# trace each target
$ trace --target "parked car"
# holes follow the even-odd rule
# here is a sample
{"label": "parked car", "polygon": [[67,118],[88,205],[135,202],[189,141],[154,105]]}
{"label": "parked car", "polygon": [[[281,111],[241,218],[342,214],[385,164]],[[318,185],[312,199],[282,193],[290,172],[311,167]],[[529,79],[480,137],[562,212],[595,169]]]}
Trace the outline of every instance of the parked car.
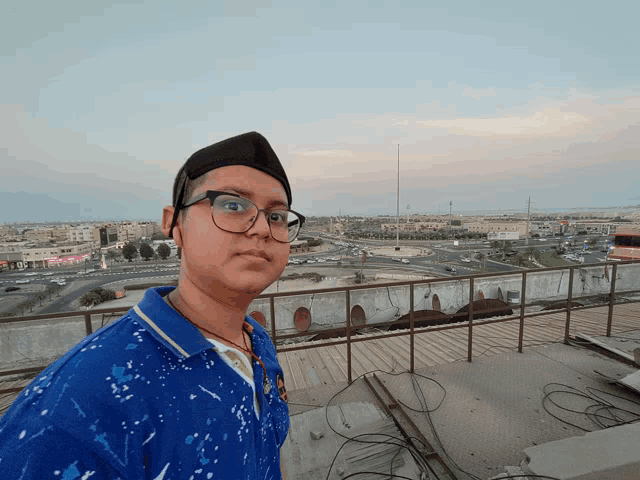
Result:
{"label": "parked car", "polygon": [[62,280],[61,280],[56,283],[60,286],[64,286],[67,285],[66,281]]}
{"label": "parked car", "polygon": [[16,284],[29,284],[30,282],[30,280],[28,279],[24,279],[20,280],[18,280],[17,279]]}
{"label": "parked car", "polygon": [[5,288],[5,292],[9,292],[16,291],[21,289],[20,287],[12,286],[10,287]]}

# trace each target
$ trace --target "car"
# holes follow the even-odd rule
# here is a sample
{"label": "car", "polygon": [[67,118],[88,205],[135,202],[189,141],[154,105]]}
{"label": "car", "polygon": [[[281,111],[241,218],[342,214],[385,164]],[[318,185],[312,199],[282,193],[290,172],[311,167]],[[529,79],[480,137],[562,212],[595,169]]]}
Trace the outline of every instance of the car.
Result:
{"label": "car", "polygon": [[57,284],[60,286],[64,286],[68,284],[65,281],[61,280],[62,281],[58,281]]}
{"label": "car", "polygon": [[457,273],[457,270],[453,267],[447,266],[446,265],[445,270],[453,273]]}
{"label": "car", "polygon": [[27,276],[35,276],[39,274],[35,272],[31,272],[24,275]]}
{"label": "car", "polygon": [[472,261],[468,258],[461,258],[461,261],[466,263],[470,263]]}
{"label": "car", "polygon": [[393,258],[393,261],[397,262],[401,262],[401,259],[397,258]]}
{"label": "car", "polygon": [[433,248],[441,248],[442,246],[443,245],[437,244],[433,246],[435,247]]}
{"label": "car", "polygon": [[315,260],[308,260],[307,263],[312,264],[310,263],[315,263]]}
{"label": "car", "polygon": [[14,283],[19,284],[29,284],[30,282],[30,280],[28,279],[21,279],[23,280],[18,280]]}
{"label": "car", "polygon": [[541,242],[545,242],[548,240],[545,238],[540,238],[539,241]]}
{"label": "car", "polygon": [[75,275],[80,276],[85,275],[85,272],[81,271],[80,271]]}
{"label": "car", "polygon": [[52,272],[48,272],[41,275],[45,276],[52,276],[55,274]]}
{"label": "car", "polygon": [[401,262],[405,264],[409,264],[410,263],[408,259],[402,259]]}
{"label": "car", "polygon": [[10,287],[5,288],[5,292],[9,292],[16,291],[21,289],[20,287],[12,286]]}

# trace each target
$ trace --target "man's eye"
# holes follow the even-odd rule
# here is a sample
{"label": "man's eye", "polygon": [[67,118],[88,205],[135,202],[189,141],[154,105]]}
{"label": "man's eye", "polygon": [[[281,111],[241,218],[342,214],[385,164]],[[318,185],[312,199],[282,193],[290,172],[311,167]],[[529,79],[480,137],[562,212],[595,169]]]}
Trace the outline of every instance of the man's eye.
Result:
{"label": "man's eye", "polygon": [[245,207],[241,204],[237,202],[228,202],[224,204],[224,208],[228,210],[235,211],[244,211]]}
{"label": "man's eye", "polygon": [[285,216],[283,213],[277,212],[271,212],[270,215],[271,221],[279,223],[283,223],[285,220]]}

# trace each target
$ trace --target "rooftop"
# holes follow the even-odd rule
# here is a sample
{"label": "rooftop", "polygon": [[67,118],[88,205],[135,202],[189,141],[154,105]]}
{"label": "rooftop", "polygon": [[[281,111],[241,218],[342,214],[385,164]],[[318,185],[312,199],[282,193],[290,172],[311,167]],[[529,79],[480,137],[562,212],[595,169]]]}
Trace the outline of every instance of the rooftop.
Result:
{"label": "rooftop", "polygon": [[[357,472],[374,471],[378,474],[358,474],[358,478],[381,478],[380,471],[410,478],[492,478],[511,466],[525,465],[529,456],[533,465],[544,464],[547,457],[536,448],[550,442],[573,438],[584,439],[587,431],[611,432],[609,444],[601,440],[596,453],[603,451],[613,459],[621,450],[615,425],[640,419],[640,392],[622,385],[619,381],[638,372],[633,350],[640,346],[640,311],[636,302],[538,312],[510,316],[420,328],[387,332],[382,324],[351,332],[345,337],[278,345],[278,356],[286,380],[292,426],[282,452],[290,478],[311,479],[344,478]],[[27,322],[46,336],[50,343],[78,341],[85,334],[118,317],[133,302],[130,296],[117,308],[79,312],[51,316],[35,316]],[[29,380],[16,371],[0,385],[0,390],[17,390],[0,394],[0,413],[5,409]],[[592,455],[578,454],[566,464],[585,466]],[[0,328],[16,325],[27,329],[26,320],[9,319],[0,321]],[[546,473],[553,478],[579,478],[556,469]],[[427,460],[437,466],[428,477],[420,477]],[[15,343],[24,351],[24,330],[15,331]],[[368,433],[368,444],[345,440]],[[378,442],[387,434],[396,437],[394,446]],[[11,332],[3,330],[2,345],[11,345]]]}

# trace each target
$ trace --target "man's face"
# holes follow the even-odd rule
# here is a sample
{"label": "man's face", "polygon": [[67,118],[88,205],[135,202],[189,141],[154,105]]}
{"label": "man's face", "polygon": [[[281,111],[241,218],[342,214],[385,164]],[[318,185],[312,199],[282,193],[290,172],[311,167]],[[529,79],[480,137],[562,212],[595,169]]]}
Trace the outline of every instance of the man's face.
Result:
{"label": "man's face", "polygon": [[[278,278],[285,268],[289,253],[289,244],[276,241],[272,238],[266,216],[261,212],[253,226],[245,233],[231,233],[220,229],[213,223],[210,202],[206,199],[185,209],[180,222],[180,238],[182,245],[182,266],[188,279],[196,286],[214,298],[221,288],[240,293],[249,293],[258,294]],[[288,208],[287,197],[283,187],[279,181],[263,172],[246,166],[226,166],[209,172],[201,185],[193,192],[193,196],[208,190],[214,190],[235,193],[249,199],[260,209]],[[267,259],[246,252],[251,251],[266,254]]]}

